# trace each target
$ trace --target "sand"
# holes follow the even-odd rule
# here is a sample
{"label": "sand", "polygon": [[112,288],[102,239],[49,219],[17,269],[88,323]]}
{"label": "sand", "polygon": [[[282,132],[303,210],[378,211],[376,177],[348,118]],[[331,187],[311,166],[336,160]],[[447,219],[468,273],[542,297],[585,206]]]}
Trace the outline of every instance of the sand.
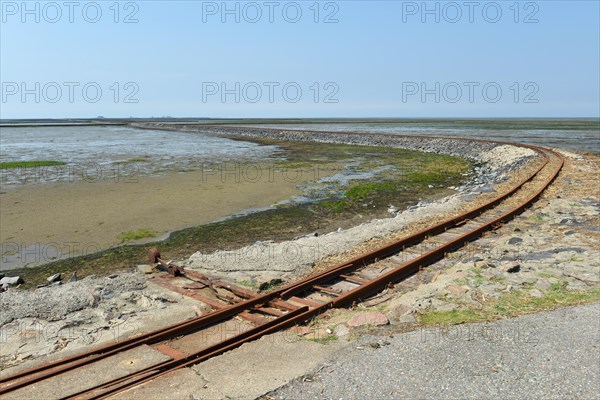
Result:
{"label": "sand", "polygon": [[168,232],[190,226],[205,224],[246,209],[267,207],[301,192],[296,186],[304,180],[289,179],[282,174],[265,172],[245,177],[244,173],[210,174],[201,171],[181,173],[171,172],[161,176],[138,176],[135,182],[116,182],[109,180],[94,182],[79,181],[26,185],[16,188],[4,188],[0,198],[2,258],[3,270],[10,266],[17,266],[19,256],[25,264],[39,264],[50,261],[57,253],[64,257],[88,254],[120,244],[119,233],[146,228],[157,233],[154,239],[167,236]]}

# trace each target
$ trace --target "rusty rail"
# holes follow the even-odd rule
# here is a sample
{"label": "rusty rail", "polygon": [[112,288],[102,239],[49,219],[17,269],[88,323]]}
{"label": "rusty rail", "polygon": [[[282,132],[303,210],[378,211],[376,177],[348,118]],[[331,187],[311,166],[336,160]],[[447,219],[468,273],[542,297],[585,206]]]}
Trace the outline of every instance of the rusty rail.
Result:
{"label": "rusty rail", "polygon": [[[561,155],[551,150],[535,146],[520,145],[533,149],[541,155],[544,161],[536,170],[505,193],[459,216],[451,218],[414,234],[343,263],[333,266],[327,270],[290,284],[266,294],[252,296],[233,289],[243,300],[203,316],[115,343],[105,345],[87,352],[47,363],[0,379],[0,394],[7,393],[141,345],[156,344],[171,338],[195,332],[258,307],[269,304],[286,303],[288,308],[285,315],[278,315],[275,319],[186,357],[171,360],[70,396],[67,398],[102,398],[153,379],[174,370],[200,362],[263,336],[305,321],[329,308],[345,306],[364,299],[388,285],[416,272],[421,268],[443,258],[446,254],[479,237],[484,233],[510,220],[532,204],[559,174],[564,162]],[[549,177],[534,194],[512,209],[478,227],[419,256],[370,281],[355,277],[358,287],[345,293],[341,293],[322,305],[305,299],[305,307],[290,306],[286,301],[310,290],[315,290],[315,286],[331,281],[377,260],[385,258],[428,238],[459,226],[493,208],[514,194],[528,182],[534,179],[549,163],[549,153],[560,161]],[[155,259],[178,274],[184,271],[160,259],[160,254],[155,249]]]}

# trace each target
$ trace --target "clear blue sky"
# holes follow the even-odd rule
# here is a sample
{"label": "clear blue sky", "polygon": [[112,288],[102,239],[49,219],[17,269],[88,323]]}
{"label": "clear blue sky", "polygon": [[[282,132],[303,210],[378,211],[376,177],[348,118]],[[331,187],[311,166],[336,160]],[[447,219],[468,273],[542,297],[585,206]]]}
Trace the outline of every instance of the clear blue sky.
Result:
{"label": "clear blue sky", "polygon": [[[2,82],[1,118],[198,116],[203,117],[599,117],[600,69],[600,1],[588,1],[486,2],[427,2],[424,10],[422,1],[337,1],[333,2],[287,1],[227,2],[231,15],[224,12],[222,2],[180,1],[145,1],[125,2],[101,1],[96,3],[79,1],[71,9],[62,2],[29,2],[25,11],[21,2],[2,1],[0,78]],[[127,16],[134,23],[123,23]]]}

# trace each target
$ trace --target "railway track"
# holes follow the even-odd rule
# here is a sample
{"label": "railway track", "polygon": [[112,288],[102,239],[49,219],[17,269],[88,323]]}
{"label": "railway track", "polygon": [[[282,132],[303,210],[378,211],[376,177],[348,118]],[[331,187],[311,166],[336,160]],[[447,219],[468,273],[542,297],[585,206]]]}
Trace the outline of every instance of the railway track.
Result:
{"label": "railway track", "polygon": [[[104,368],[111,358],[139,348],[150,348],[160,352],[165,359],[121,376],[110,377],[99,382],[93,381],[81,382],[82,386],[67,387],[55,397],[66,399],[99,399],[111,396],[165,375],[175,370],[196,364],[268,334],[276,332],[306,321],[331,308],[348,306],[366,299],[393,283],[397,282],[442,259],[449,253],[509,221],[532,204],[558,175],[563,164],[563,157],[551,150],[535,146],[523,146],[535,150],[541,157],[541,161],[534,171],[504,193],[458,216],[453,217],[392,243],[265,294],[259,294],[228,283],[189,271],[184,272],[161,260],[157,251],[151,252],[150,257],[160,262],[175,275],[183,273],[185,279],[195,281],[186,287],[174,284],[176,278],[159,278],[157,283],[201,301],[214,310],[205,315],[128,339],[100,347],[88,352],[50,362],[0,379],[0,395],[7,398],[24,398],[29,393],[44,393],[46,385],[58,385],[71,379],[82,369]],[[205,346],[187,347],[185,352],[178,344],[185,337],[197,338],[209,329],[225,326],[242,319],[246,323],[234,334],[222,340],[203,342]],[[211,297],[200,293],[202,289],[210,291]]]}

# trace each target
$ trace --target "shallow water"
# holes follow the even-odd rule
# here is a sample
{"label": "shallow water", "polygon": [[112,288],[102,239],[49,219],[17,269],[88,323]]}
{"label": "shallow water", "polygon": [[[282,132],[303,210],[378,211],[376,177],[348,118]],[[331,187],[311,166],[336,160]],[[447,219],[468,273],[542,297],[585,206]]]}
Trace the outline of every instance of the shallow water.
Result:
{"label": "shallow water", "polygon": [[97,179],[101,174],[105,179],[117,174],[122,177],[128,174],[151,174],[164,170],[183,170],[205,164],[225,162],[229,163],[257,161],[276,156],[281,153],[280,147],[259,145],[254,143],[207,136],[189,132],[176,132],[138,129],[120,126],[75,126],[71,127],[44,127],[0,128],[0,162],[16,161],[53,160],[67,162],[65,166],[20,169],[1,170],[3,184],[10,184],[56,181],[67,179]]}
{"label": "shallow water", "polygon": [[346,123],[260,124],[264,127],[283,129],[347,132],[384,133],[388,134],[456,137],[514,142],[539,145],[548,147],[591,151],[600,153],[600,128],[592,122],[582,129],[563,128],[552,126],[557,125],[556,121],[532,123],[538,127],[532,128],[520,128],[518,124],[514,124],[511,120],[504,123],[498,121],[495,126],[490,128],[448,123],[423,122],[415,123]]}

